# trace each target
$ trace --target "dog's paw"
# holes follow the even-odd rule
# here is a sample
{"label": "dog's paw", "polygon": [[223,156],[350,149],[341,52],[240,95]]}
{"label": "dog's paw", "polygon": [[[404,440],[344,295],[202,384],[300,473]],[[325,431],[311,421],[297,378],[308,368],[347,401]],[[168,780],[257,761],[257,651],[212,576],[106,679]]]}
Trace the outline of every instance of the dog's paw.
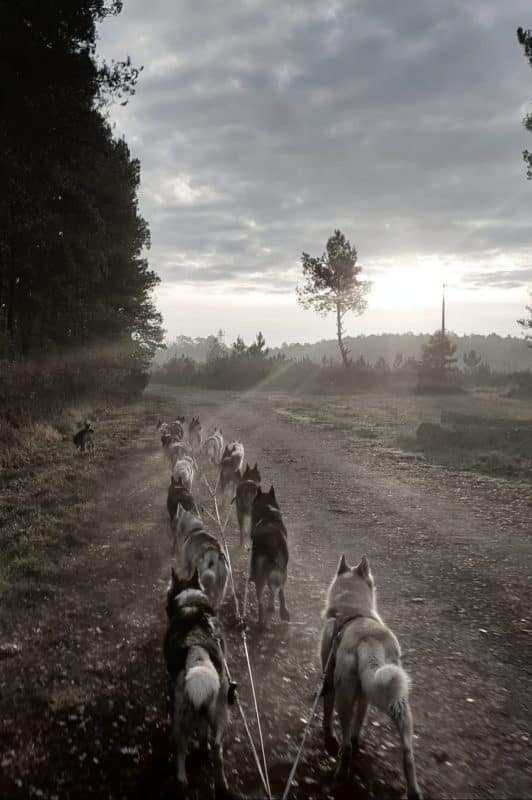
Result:
{"label": "dog's paw", "polygon": [[290,615],[287,609],[285,608],[281,608],[280,611],[280,616],[281,620],[288,622],[290,621]]}
{"label": "dog's paw", "polygon": [[351,757],[352,753],[350,748],[344,748],[342,751],[341,759],[339,764],[335,772],[334,777],[336,781],[341,782],[347,781],[350,775],[351,763]]}
{"label": "dog's paw", "polygon": [[324,742],[326,751],[330,756],[335,757],[338,755],[339,749],[339,745],[337,740],[334,735],[327,735]]}

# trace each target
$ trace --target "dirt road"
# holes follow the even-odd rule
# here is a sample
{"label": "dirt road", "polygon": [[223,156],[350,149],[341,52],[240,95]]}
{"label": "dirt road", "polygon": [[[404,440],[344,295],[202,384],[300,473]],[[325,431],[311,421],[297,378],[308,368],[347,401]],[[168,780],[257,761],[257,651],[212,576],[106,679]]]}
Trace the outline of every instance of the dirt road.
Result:
{"label": "dirt road", "polygon": [[[280,795],[310,708],[318,677],[316,652],[324,594],[342,551],[353,561],[366,552],[377,582],[380,612],[402,643],[405,666],[412,678],[418,776],[425,798],[528,798],[532,796],[530,713],[530,569],[532,500],[526,489],[440,468],[389,461],[343,433],[304,426],[278,413],[283,399],[242,398],[215,392],[177,396],[167,404],[175,415],[177,402],[185,414],[199,413],[204,424],[220,423],[226,436],[242,437],[249,459],[258,460],[266,487],[274,483],[289,533],[291,555],[287,598],[293,621],[287,624],[274,619],[263,638],[254,629],[255,604],[251,603],[250,647],[265,735],[272,791]],[[168,474],[154,429],[149,429],[134,443],[113,476],[103,481],[96,505],[75,533],[80,542],[62,561],[62,579],[53,584],[36,581],[36,591],[9,614],[1,639],[19,644],[18,654],[0,661],[0,796],[8,798],[163,798],[174,794],[172,755],[168,735],[161,642],[164,629],[164,593],[169,570],[168,524],[164,507]],[[298,797],[400,798],[405,790],[396,735],[383,715],[370,714],[350,787],[341,789],[331,783],[334,762],[322,752],[319,724],[316,720],[296,778]],[[242,727],[235,715],[226,739],[227,775],[236,791],[248,797],[262,796]],[[244,704],[249,708],[249,691],[229,593],[221,616],[227,621],[231,662]],[[191,756],[192,797],[208,797],[207,777]],[[237,549],[234,523],[230,531],[237,584],[242,591],[247,560]]]}

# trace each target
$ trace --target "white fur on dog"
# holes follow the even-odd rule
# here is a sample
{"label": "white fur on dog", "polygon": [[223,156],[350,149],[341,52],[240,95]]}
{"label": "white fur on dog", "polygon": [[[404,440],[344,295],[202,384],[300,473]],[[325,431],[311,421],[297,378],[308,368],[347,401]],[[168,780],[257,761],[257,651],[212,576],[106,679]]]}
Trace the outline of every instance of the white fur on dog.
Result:
{"label": "white fur on dog", "polygon": [[178,481],[180,478],[184,487],[189,491],[191,491],[194,475],[194,466],[192,458],[188,456],[184,456],[176,461],[173,467],[172,473],[174,480]]}
{"label": "white fur on dog", "polygon": [[199,709],[204,706],[210,704],[217,695],[220,689],[220,680],[217,672],[206,650],[200,646],[192,646],[188,652],[186,664],[185,687],[185,693],[195,709]]}

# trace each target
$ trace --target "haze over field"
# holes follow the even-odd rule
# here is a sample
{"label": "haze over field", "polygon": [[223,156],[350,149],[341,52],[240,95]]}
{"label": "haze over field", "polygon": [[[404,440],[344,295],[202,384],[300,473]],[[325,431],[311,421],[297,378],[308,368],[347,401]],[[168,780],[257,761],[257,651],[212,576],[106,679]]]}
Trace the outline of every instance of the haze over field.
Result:
{"label": "haze over field", "polygon": [[302,249],[319,255],[334,227],[339,227],[357,247],[366,276],[375,281],[367,314],[360,320],[348,319],[348,334],[435,329],[437,322],[442,278],[449,283],[449,326],[458,333],[519,333],[514,320],[522,314],[532,276],[530,230],[530,186],[526,181],[520,152],[529,144],[522,122],[530,92],[530,74],[514,32],[529,19],[530,3],[523,0],[401,2],[300,0],[289,4],[273,4],[264,0],[221,3],[127,0],[122,14],[102,25],[99,52],[104,58],[130,57],[144,68],[134,101],[112,110],[113,119],[142,163],[141,209],[152,227],[151,263],[163,280],[157,294],[170,340],[177,334],[205,335],[222,326],[231,340],[238,332],[249,338],[257,329],[257,318],[272,344],[331,336],[331,323],[297,308],[294,295]]}

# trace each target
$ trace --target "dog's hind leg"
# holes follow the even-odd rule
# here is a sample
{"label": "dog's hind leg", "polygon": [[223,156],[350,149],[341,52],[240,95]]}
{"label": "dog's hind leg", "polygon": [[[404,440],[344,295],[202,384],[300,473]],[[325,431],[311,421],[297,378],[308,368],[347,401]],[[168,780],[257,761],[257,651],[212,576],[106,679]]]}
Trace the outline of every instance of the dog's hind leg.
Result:
{"label": "dog's hind leg", "polygon": [[340,780],[346,779],[349,774],[351,764],[352,752],[351,736],[353,720],[353,715],[357,689],[351,669],[346,670],[344,664],[341,671],[347,673],[335,682],[335,694],[336,706],[340,721],[342,734],[341,753],[341,759],[335,776]]}
{"label": "dog's hind leg", "polygon": [[283,586],[279,590],[280,614],[280,618],[284,621],[290,621],[290,615],[286,605],[285,595]]}
{"label": "dog's hind leg", "polygon": [[360,735],[364,722],[368,705],[368,701],[362,692],[360,692],[357,699],[357,703],[354,716],[351,735],[351,742],[353,750],[357,749],[359,745]]}
{"label": "dog's hind leg", "polygon": [[331,756],[336,757],[339,750],[338,742],[334,733],[333,726],[333,717],[335,698],[334,690],[332,689],[323,696],[324,711],[323,709],[323,727],[324,745],[327,752]]}
{"label": "dog's hind leg", "polygon": [[212,752],[214,764],[215,778],[215,796],[227,796],[228,786],[224,770],[222,735],[222,731],[217,731],[214,738]]}
{"label": "dog's hind leg", "polygon": [[262,575],[258,575],[255,580],[256,595],[257,599],[258,613],[258,624],[259,628],[264,627],[264,613],[263,602],[262,598],[265,585],[265,579]]}
{"label": "dog's hind leg", "polygon": [[422,800],[422,796],[416,779],[416,775],[412,743],[413,731],[413,722],[410,707],[407,699],[401,699],[392,705],[389,711],[390,716],[397,728],[401,739],[404,771],[407,785],[407,796],[408,800]]}
{"label": "dog's hind leg", "polygon": [[227,782],[224,770],[223,749],[223,736],[228,717],[227,708],[227,692],[223,690],[219,692],[215,707],[210,709],[210,725],[213,737],[212,746],[212,755],[214,767],[215,798],[226,798],[230,796]]}
{"label": "dog's hind leg", "polygon": [[320,647],[320,655],[322,667],[324,673],[322,693],[324,706],[323,711],[323,722],[322,726],[324,739],[324,745],[327,752],[333,756],[337,756],[339,748],[337,739],[334,733],[333,724],[333,716],[335,700],[334,684],[333,680],[334,672],[334,659],[331,653],[331,649],[334,645],[334,638],[333,636],[334,624],[333,620],[329,620],[328,624],[322,635]]}
{"label": "dog's hind leg", "polygon": [[267,609],[268,614],[273,614],[275,611],[275,603],[276,589],[269,584],[269,600],[268,604]]}
{"label": "dog's hind leg", "polygon": [[179,788],[180,796],[187,797],[188,787],[188,782],[185,765],[187,749],[187,742],[185,737],[180,733],[175,721],[174,723],[174,732],[176,756],[176,775],[177,783]]}

